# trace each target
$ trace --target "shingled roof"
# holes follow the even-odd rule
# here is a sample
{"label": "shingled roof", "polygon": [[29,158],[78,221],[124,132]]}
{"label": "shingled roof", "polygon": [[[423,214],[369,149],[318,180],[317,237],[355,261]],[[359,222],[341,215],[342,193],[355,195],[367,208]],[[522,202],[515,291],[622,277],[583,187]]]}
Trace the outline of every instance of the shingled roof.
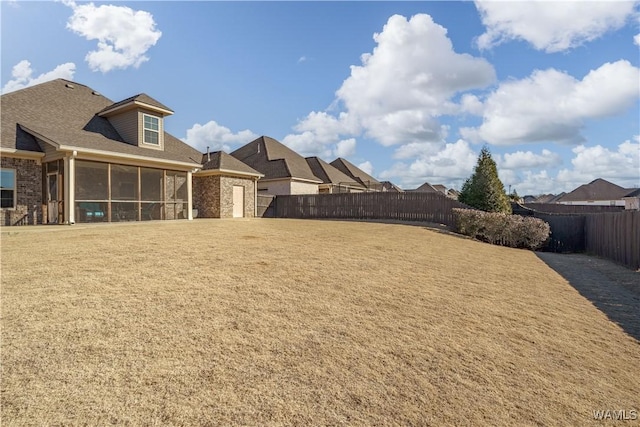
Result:
{"label": "shingled roof", "polygon": [[124,155],[136,156],[167,161],[189,163],[199,167],[202,153],[166,132],[164,134],[164,150],[149,149],[126,143],[111,124],[107,118],[98,116],[99,112],[115,103],[85,85],[61,79],[51,81],[2,95],[1,100],[2,117],[1,122],[0,144],[1,148],[40,152],[44,151],[35,137],[53,145],[79,151],[87,150]]}
{"label": "shingled roof", "polygon": [[582,185],[557,200],[557,202],[582,201],[586,201],[591,200],[595,201],[610,200],[617,200],[621,199],[633,189],[626,189],[603,179],[599,178],[587,184]]}
{"label": "shingled roof", "polygon": [[342,185],[345,186],[364,188],[361,184],[318,157],[307,157],[306,160],[314,175],[320,179],[326,184]]}
{"label": "shingled roof", "polygon": [[323,182],[314,175],[304,157],[272,138],[266,136],[262,136],[232,152],[231,155],[264,175],[264,179],[283,179],[292,178],[310,181],[317,183]]}
{"label": "shingled roof", "polygon": [[133,106],[142,104],[142,105],[151,107],[155,110],[163,110],[165,115],[173,114],[173,110],[151,97],[143,93],[131,97],[121,101],[117,102],[106,107],[97,114],[102,115],[106,115],[106,113],[117,110],[126,106],[131,105]]}
{"label": "shingled roof", "polygon": [[417,188],[409,191],[416,192],[437,193],[440,191],[426,181],[425,183]]}
{"label": "shingled roof", "polygon": [[343,158],[338,158],[333,161],[330,164],[340,171],[363,185],[368,188],[375,188],[381,189],[381,183],[371,176],[362,170]]}
{"label": "shingled roof", "polygon": [[224,151],[217,151],[209,154],[204,154],[202,158],[203,167],[202,171],[213,170],[218,170],[226,172],[238,172],[244,175],[249,175],[262,176],[262,174]]}

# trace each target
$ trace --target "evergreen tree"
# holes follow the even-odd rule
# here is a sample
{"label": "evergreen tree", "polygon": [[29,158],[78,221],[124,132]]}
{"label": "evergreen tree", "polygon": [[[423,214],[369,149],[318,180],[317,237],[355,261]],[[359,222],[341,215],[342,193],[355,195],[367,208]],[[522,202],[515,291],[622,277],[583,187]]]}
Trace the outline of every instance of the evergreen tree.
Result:
{"label": "evergreen tree", "polygon": [[489,212],[494,212],[511,213],[511,206],[503,185],[498,176],[496,164],[492,158],[488,147],[484,146],[479,155],[477,164],[471,177],[467,179],[462,187],[458,200],[472,207]]}

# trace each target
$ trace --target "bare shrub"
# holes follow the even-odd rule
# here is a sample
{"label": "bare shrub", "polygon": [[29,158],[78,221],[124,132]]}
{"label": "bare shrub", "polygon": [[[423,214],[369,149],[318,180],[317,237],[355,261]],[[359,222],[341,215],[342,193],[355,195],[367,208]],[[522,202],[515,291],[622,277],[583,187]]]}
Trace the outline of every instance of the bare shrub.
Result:
{"label": "bare shrub", "polygon": [[550,232],[549,224],[538,218],[509,215],[502,213],[493,213],[476,210],[454,208],[455,230],[459,233],[493,244],[517,248],[537,249],[548,239]]}

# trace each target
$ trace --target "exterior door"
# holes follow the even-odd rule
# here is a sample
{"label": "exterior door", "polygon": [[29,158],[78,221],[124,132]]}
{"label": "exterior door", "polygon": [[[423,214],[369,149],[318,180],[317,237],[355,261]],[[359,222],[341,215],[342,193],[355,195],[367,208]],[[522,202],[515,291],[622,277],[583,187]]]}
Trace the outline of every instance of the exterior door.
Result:
{"label": "exterior door", "polygon": [[233,186],[233,218],[239,218],[244,217],[244,186]]}
{"label": "exterior door", "polygon": [[59,215],[58,184],[58,173],[47,174],[47,223],[57,223]]}

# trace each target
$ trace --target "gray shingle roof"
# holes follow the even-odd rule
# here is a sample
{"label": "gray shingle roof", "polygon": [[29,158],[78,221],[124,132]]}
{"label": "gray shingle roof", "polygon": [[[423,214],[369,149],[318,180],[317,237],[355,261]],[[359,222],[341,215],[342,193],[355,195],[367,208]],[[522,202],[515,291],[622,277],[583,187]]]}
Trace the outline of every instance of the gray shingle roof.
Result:
{"label": "gray shingle roof", "polygon": [[210,155],[204,154],[202,158],[203,167],[202,170],[220,170],[240,172],[246,174],[252,174],[258,176],[262,174],[224,151],[217,151],[209,154]]}
{"label": "gray shingle roof", "polygon": [[306,161],[302,156],[276,140],[266,136],[262,136],[230,153],[232,156],[248,165],[254,169],[265,175],[264,179],[295,178],[308,180],[320,183],[320,179],[314,175]]}
{"label": "gray shingle roof", "polygon": [[196,166],[200,164],[202,153],[166,132],[164,134],[164,150],[147,149],[126,143],[107,119],[96,114],[114,102],[84,85],[62,79],[58,79],[2,95],[0,99],[2,115],[1,122],[0,145],[4,148],[10,148],[38,152],[42,151],[32,133],[40,135],[56,143],[74,148],[80,151],[84,149],[97,150],[127,155],[141,156],[154,159],[192,163]]}
{"label": "gray shingle roof", "polygon": [[173,114],[173,110],[151,97],[143,93],[135,95],[126,99],[112,104],[102,109],[98,114],[102,113],[102,112],[114,109],[136,101],[155,107],[172,112]]}
{"label": "gray shingle roof", "polygon": [[626,194],[624,197],[640,197],[640,188],[638,189],[632,189],[632,191]]}
{"label": "gray shingle roof", "polygon": [[418,188],[410,190],[408,191],[417,192],[436,193],[440,192],[433,186],[427,182],[425,182],[425,183],[418,187]]}
{"label": "gray shingle roof", "polygon": [[330,164],[348,176],[349,176],[362,184],[368,188],[374,188],[381,189],[381,183],[371,176],[362,170],[343,158],[338,158],[333,161]]}
{"label": "gray shingle roof", "polygon": [[381,182],[383,191],[394,192],[403,192],[405,191],[396,185],[389,181],[383,181]]}
{"label": "gray shingle roof", "polygon": [[630,192],[630,189],[626,189],[603,179],[599,178],[587,184],[582,185],[558,199],[556,200],[559,202],[595,200],[616,200],[620,199]]}
{"label": "gray shingle roof", "polygon": [[324,184],[344,185],[348,185],[352,187],[363,188],[363,186],[352,178],[343,173],[325,161],[317,157],[307,157],[306,160],[314,175],[320,179]]}

